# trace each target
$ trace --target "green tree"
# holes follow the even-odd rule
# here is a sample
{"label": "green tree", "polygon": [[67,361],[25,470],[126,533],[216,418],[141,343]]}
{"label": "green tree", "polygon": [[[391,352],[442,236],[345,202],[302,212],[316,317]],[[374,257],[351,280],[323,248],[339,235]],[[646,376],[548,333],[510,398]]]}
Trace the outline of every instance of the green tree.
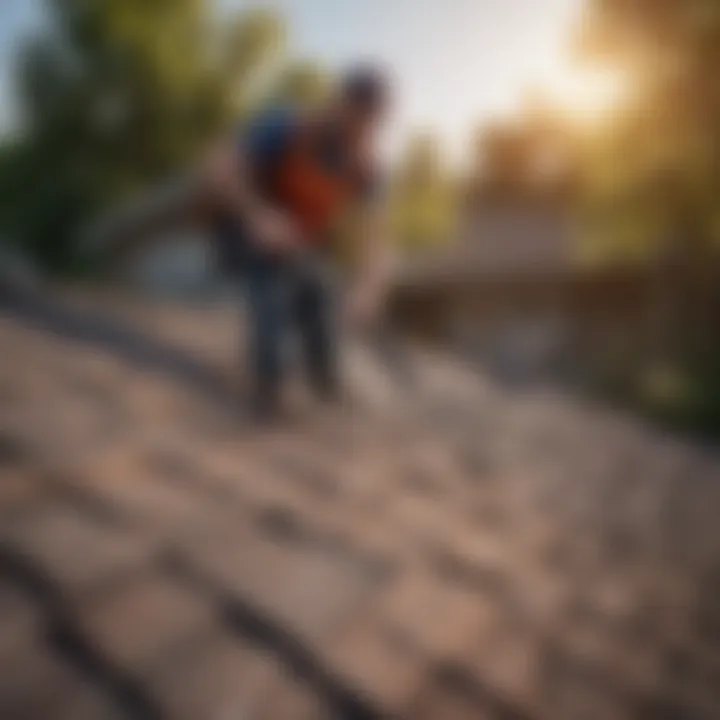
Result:
{"label": "green tree", "polygon": [[674,246],[674,252],[703,252],[720,244],[720,121],[720,2],[713,0],[593,0],[581,37],[580,47],[588,58],[614,66],[627,77],[631,98],[616,120],[609,124],[589,150],[587,211],[594,248],[611,257],[645,259]]}
{"label": "green tree", "polygon": [[476,204],[506,202],[515,203],[539,202],[569,205],[577,193],[579,169],[582,156],[578,132],[550,105],[533,102],[518,116],[508,120],[489,123],[481,127],[477,133],[473,150],[468,187],[470,203]]}
{"label": "green tree", "polygon": [[302,108],[312,108],[321,105],[329,96],[332,88],[333,80],[331,75],[320,64],[308,61],[302,61],[291,64],[281,75],[271,95],[271,101],[276,102],[286,102],[294,106]]}
{"label": "green tree", "polygon": [[1,230],[16,237],[32,255],[51,267],[60,268],[72,263],[74,233],[82,219],[183,168],[214,134],[251,107],[263,80],[280,56],[284,26],[274,15],[263,12],[246,13],[233,22],[222,24],[215,19],[210,0],[95,0],[47,0],[51,28],[21,49],[18,66],[23,135],[16,149],[6,150],[0,160],[0,183],[12,183],[16,202],[12,208],[0,207]]}
{"label": "green tree", "polygon": [[420,135],[411,140],[401,161],[392,186],[390,199],[393,234],[400,246],[410,250],[423,249],[449,240],[455,228],[456,216],[456,196],[452,182],[443,170],[437,140],[431,135]]}
{"label": "green tree", "polygon": [[[626,75],[630,92],[627,103],[588,148],[587,183],[584,212],[587,230],[586,252],[596,261],[630,262],[652,271],[654,304],[658,321],[653,340],[653,361],[662,368],[662,375],[683,391],[673,393],[673,406],[668,410],[702,424],[705,429],[720,430],[720,341],[716,330],[720,304],[720,88],[720,2],[716,0],[592,0],[580,38],[580,49],[589,60],[613,66]],[[645,378],[656,377],[658,372],[645,374]]]}

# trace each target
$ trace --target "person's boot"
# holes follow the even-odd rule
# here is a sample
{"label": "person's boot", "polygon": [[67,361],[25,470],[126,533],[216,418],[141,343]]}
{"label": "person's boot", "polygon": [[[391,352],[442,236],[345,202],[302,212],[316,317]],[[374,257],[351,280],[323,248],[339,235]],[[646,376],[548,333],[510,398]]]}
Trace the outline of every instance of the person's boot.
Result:
{"label": "person's boot", "polygon": [[333,403],[338,402],[341,398],[341,384],[336,373],[328,371],[326,368],[319,368],[311,368],[308,374],[308,380],[313,393],[317,399],[325,403]]}
{"label": "person's boot", "polygon": [[355,397],[348,383],[336,372],[329,373],[313,374],[309,379],[311,389],[315,398],[324,405],[348,410],[352,409],[355,404]]}
{"label": "person's boot", "polygon": [[281,416],[281,402],[280,393],[277,387],[262,386],[257,388],[253,394],[251,402],[251,415],[253,420],[262,425],[272,424],[278,421]]}

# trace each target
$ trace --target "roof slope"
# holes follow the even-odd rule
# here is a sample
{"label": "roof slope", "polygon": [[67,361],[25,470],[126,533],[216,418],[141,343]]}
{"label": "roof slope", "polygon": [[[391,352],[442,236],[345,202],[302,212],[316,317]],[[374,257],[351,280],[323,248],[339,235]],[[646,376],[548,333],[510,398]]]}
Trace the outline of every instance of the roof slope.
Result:
{"label": "roof slope", "polygon": [[356,399],[353,410],[306,412],[296,424],[261,435],[242,425],[210,391],[208,368],[224,377],[226,399],[236,375],[234,314],[220,309],[184,310],[99,297],[92,305],[100,326],[71,314],[47,313],[37,304],[4,308],[0,321],[0,474],[0,717],[16,720],[142,718],[306,720],[400,717],[418,720],[505,718],[562,720],[676,717],[711,718],[720,714],[718,576],[720,572],[720,462],[714,454],[663,437],[626,419],[599,412],[553,394],[511,395],[439,357],[416,356],[421,382],[413,396],[395,387],[361,347],[351,352],[349,372]]}
{"label": "roof slope", "polygon": [[435,250],[411,260],[404,274],[404,282],[411,283],[455,279],[459,280],[516,277],[543,278],[566,274],[577,269],[575,265],[576,255],[574,244],[576,237],[573,231],[571,219],[562,213],[551,209],[524,207],[498,207],[477,210],[467,217],[457,240],[450,245],[439,247]]}

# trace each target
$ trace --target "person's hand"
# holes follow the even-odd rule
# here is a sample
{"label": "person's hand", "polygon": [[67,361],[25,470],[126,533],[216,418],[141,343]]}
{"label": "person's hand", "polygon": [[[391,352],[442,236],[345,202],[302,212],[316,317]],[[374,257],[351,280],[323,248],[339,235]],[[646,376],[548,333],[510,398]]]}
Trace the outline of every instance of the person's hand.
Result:
{"label": "person's hand", "polygon": [[253,240],[262,249],[273,254],[283,254],[292,252],[301,246],[301,238],[299,230],[286,215],[279,211],[269,208],[264,208],[253,213],[250,220],[250,231]]}
{"label": "person's hand", "polygon": [[360,288],[350,295],[345,306],[345,321],[349,328],[355,331],[363,331],[368,329],[376,319],[380,310],[380,303],[378,294],[370,291],[369,289]]}

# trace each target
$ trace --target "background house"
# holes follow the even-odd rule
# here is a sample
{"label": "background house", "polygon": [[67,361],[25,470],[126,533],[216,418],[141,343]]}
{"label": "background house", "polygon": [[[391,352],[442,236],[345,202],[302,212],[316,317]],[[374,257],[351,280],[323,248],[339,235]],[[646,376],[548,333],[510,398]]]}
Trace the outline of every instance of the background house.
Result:
{"label": "background house", "polygon": [[479,361],[509,379],[585,379],[613,356],[638,351],[650,332],[649,299],[650,285],[646,272],[584,267],[577,258],[577,241],[570,217],[557,208],[525,203],[506,203],[474,210],[463,221],[463,229],[454,243],[409,262],[398,277],[391,308],[398,324],[414,336],[449,347]]}

